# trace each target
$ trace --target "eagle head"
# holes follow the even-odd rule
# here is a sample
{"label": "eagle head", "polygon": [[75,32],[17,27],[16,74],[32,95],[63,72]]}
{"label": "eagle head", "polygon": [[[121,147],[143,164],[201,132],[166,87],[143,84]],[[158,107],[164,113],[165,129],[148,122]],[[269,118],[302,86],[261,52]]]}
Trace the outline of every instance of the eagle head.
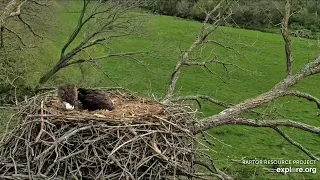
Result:
{"label": "eagle head", "polygon": [[58,87],[58,96],[61,102],[63,102],[65,109],[69,110],[73,110],[75,105],[78,98],[77,87],[75,85],[71,84],[65,84],[67,85],[62,85]]}

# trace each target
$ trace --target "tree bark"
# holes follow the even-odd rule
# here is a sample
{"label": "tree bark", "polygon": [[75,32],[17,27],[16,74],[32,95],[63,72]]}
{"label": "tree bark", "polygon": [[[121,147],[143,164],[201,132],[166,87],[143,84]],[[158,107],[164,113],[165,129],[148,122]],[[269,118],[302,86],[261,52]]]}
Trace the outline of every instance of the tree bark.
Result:
{"label": "tree bark", "polygon": [[190,53],[199,45],[201,41],[200,36],[189,48],[187,52],[183,53],[180,60],[178,62],[175,68],[175,70],[171,76],[171,78],[168,89],[167,90],[166,97],[163,99],[168,100],[169,100],[173,97],[174,91],[176,87],[178,80],[179,79],[182,67],[186,61],[188,61]]}
{"label": "tree bark", "polygon": [[39,86],[43,85],[45,83],[56,73],[62,68],[64,67],[56,66],[53,68],[40,78],[39,82]]}
{"label": "tree bark", "polygon": [[286,75],[287,77],[292,75],[293,67],[293,58],[292,54],[291,41],[288,30],[290,14],[290,10],[291,8],[290,1],[292,0],[286,0],[285,11],[285,13],[282,22],[281,33],[283,37],[285,44],[286,63],[286,67],[287,67],[286,71]]}
{"label": "tree bark", "polygon": [[228,124],[241,114],[247,112],[252,109],[260,106],[264,104],[272,101],[280,97],[287,95],[288,89],[292,87],[309,76],[320,73],[320,54],[315,60],[305,65],[298,73],[293,76],[289,76],[282,81],[276,85],[269,91],[254,98],[248,99],[238,104],[226,109],[218,114],[205,118],[201,119],[196,125],[196,132],[205,131],[212,128],[217,126],[217,124]]}

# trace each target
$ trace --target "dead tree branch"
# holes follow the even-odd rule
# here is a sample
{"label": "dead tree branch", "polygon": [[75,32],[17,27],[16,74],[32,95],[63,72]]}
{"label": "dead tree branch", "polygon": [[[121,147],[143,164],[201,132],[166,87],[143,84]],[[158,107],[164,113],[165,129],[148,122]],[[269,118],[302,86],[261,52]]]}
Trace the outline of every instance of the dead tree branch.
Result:
{"label": "dead tree branch", "polygon": [[87,59],[81,59],[74,61],[68,63],[63,66],[62,68],[64,68],[71,65],[76,64],[80,64],[86,62],[88,62],[93,63],[102,59],[104,59],[112,57],[130,57],[136,55],[148,54],[150,52],[144,52],[140,51],[142,52],[130,52],[114,54],[104,55],[106,56],[101,56],[93,58]]}
{"label": "dead tree branch", "polygon": [[43,38],[42,36],[36,33],[33,29],[30,24],[29,24],[19,15],[17,16],[21,22],[25,25],[26,25],[33,35],[38,37]]}
{"label": "dead tree branch", "polygon": [[0,30],[1,28],[0,35],[0,48],[4,48],[4,40],[3,36],[4,30],[8,30],[9,32],[14,34],[15,36],[19,38],[20,42],[22,42],[22,41],[19,35],[12,30],[7,27],[6,25],[8,20],[12,17],[19,16],[21,11],[21,6],[28,0],[11,0],[7,5],[6,7],[0,16]]}
{"label": "dead tree branch", "polygon": [[[132,34],[136,29],[135,18],[128,16],[129,12],[140,5],[138,1],[122,1],[118,2],[114,1],[104,1],[106,2],[89,0],[83,0],[83,6],[78,21],[78,23],[67,41],[61,50],[60,57],[55,66],[40,78],[39,85],[40,86],[48,81],[50,77],[51,77],[60,70],[68,66],[87,62],[91,62],[93,63],[100,60],[112,57],[124,57],[132,55],[144,54],[144,52],[135,52],[119,53],[115,54],[111,53],[106,55],[95,57],[89,54],[85,51],[96,46],[109,44],[112,40]],[[78,44],[77,44],[71,48],[71,45],[75,44],[75,39],[79,37],[84,34],[85,34]],[[78,59],[78,55],[82,53],[88,57]],[[88,27],[88,32],[84,32],[85,27]],[[109,51],[110,51],[110,48],[105,48]]]}
{"label": "dead tree branch", "polygon": [[[317,127],[313,126],[303,123],[290,120],[260,120],[241,118],[234,118],[230,117],[230,118],[222,120],[218,119],[214,120],[216,121],[210,121],[213,123],[209,125],[212,127],[216,127],[226,125],[243,125],[255,127],[259,127],[274,128],[280,126],[288,127],[292,127],[306,131],[316,134],[320,134],[320,127]],[[199,132],[201,131],[200,129]]]}
{"label": "dead tree branch", "polygon": [[27,0],[29,1],[40,6],[48,6],[48,4],[44,2],[42,2],[35,0]]}
{"label": "dead tree branch", "polygon": [[[192,64],[190,60],[191,60],[190,55],[191,57],[192,52],[205,42],[206,44],[206,40],[225,20],[225,19],[229,17],[232,13],[225,14],[228,9],[228,8],[223,7],[224,0],[222,0],[209,12],[206,13],[206,17],[204,21],[198,36],[196,40],[192,43],[188,50],[183,52],[180,57],[180,59],[177,63],[174,72],[172,73],[168,88],[163,102],[165,103],[170,101],[170,99],[172,99],[176,85],[180,76],[181,71],[183,66]],[[201,64],[202,63],[198,64],[206,67],[205,64],[207,63]],[[212,73],[211,69],[206,68],[208,70]],[[214,13],[218,13],[215,16]],[[192,65],[196,65],[196,62],[195,64]],[[228,5],[225,6],[228,7]]]}
{"label": "dead tree branch", "polygon": [[180,101],[185,100],[193,100],[197,101],[199,106],[201,107],[201,105],[199,101],[200,99],[205,100],[222,107],[227,108],[231,106],[231,105],[221,101],[213,98],[209,96],[205,95],[193,95],[195,96],[191,95],[193,96],[186,96],[174,98],[173,97],[172,102]]}
{"label": "dead tree branch", "polygon": [[291,41],[289,36],[288,25],[289,20],[290,16],[290,7],[291,9],[290,1],[292,0],[286,0],[285,11],[284,16],[282,22],[281,29],[281,33],[283,37],[285,44],[286,63],[287,67],[286,74],[287,77],[292,75],[293,65],[293,58],[292,54]]}
{"label": "dead tree branch", "polygon": [[210,72],[212,74],[216,76],[222,81],[225,83],[227,82],[218,74],[212,71],[208,66],[208,64],[218,64],[223,66],[226,70],[228,73],[228,69],[227,66],[230,65],[234,65],[231,63],[229,63],[217,60],[209,60],[201,62],[194,61],[190,61],[190,60],[184,63],[185,66],[197,66],[202,67],[206,70]]}
{"label": "dead tree branch", "polygon": [[236,117],[252,109],[259,107],[264,104],[275,100],[280,97],[285,96],[289,88],[295,86],[299,82],[314,74],[320,73],[320,54],[315,60],[307,64],[297,73],[293,76],[288,77],[276,85],[269,91],[254,98],[248,99],[223,111],[216,115],[205,118],[199,121],[198,128],[200,130],[207,130],[214,126],[216,120],[223,121],[227,120],[233,117]]}
{"label": "dead tree branch", "polygon": [[234,51],[236,54],[240,55],[241,54],[238,50],[231,46],[226,45],[220,42],[213,40],[207,40],[203,42],[205,43],[209,43],[217,45],[223,47],[225,49]]}
{"label": "dead tree branch", "polygon": [[[175,70],[172,74],[165,98],[163,103],[182,100],[195,100],[201,106],[199,99],[205,100],[226,108],[218,114],[203,118],[196,122],[195,127],[195,133],[199,133],[210,129],[214,127],[225,125],[243,125],[255,127],[263,127],[275,129],[282,126],[288,127],[292,127],[319,135],[320,131],[319,127],[306,124],[290,120],[263,120],[240,118],[240,116],[248,112],[252,112],[256,108],[285,96],[294,96],[306,99],[316,103],[319,109],[319,99],[309,94],[297,91],[291,89],[299,83],[309,77],[320,73],[320,54],[314,59],[305,64],[298,72],[293,73],[293,61],[291,43],[288,31],[288,24],[290,16],[290,4],[291,0],[286,1],[285,11],[281,27],[281,31],[285,46],[286,62],[287,69],[286,72],[286,77],[278,83],[270,90],[257,96],[257,97],[247,99],[239,103],[234,105],[221,102],[208,96],[190,96],[173,98],[173,94],[183,66],[196,66],[205,67],[209,63],[221,64],[224,66],[232,64],[216,60],[211,60],[200,62],[192,61],[191,54],[196,48],[204,43],[212,43],[230,50],[230,47],[213,40],[207,40],[207,37],[220,25],[221,21],[225,20],[225,16],[222,16],[222,13],[218,13],[218,15],[211,19],[212,24],[207,25],[212,14],[220,8],[222,2],[219,3],[213,11],[208,12],[205,20],[198,37],[191,45],[188,50],[183,52],[176,66]],[[289,142],[298,146],[298,144],[286,136],[278,130],[281,135],[285,137]]]}
{"label": "dead tree branch", "polygon": [[[204,100],[209,102],[215,104],[224,108],[229,108],[235,105],[233,104],[224,102],[220,100],[218,100],[214,98],[207,95],[192,95],[188,96],[184,96],[176,97],[172,99],[172,102],[185,101],[191,100],[196,101],[200,108],[202,107],[200,100]],[[263,113],[258,111],[252,110],[249,111],[258,115],[262,115],[264,116],[267,115]]]}
{"label": "dead tree branch", "polygon": [[16,36],[20,43],[24,46],[26,46],[26,45],[23,40],[21,36],[19,34],[12,30],[6,27],[3,27],[3,28],[15,36]]}
{"label": "dead tree branch", "polygon": [[275,129],[275,131],[276,131],[284,138],[290,143],[295,146],[302,151],[312,159],[315,160],[319,161],[320,159],[320,158],[317,157],[313,154],[300,144],[295,141],[291,138],[284,132],[279,128],[277,127],[273,129]]}
{"label": "dead tree branch", "polygon": [[283,96],[295,96],[301,98],[303,98],[309,101],[314,102],[316,103],[318,108],[320,109],[320,99],[311,95],[307,93],[302,92],[294,90],[289,90],[291,91],[285,91],[287,92],[283,93]]}

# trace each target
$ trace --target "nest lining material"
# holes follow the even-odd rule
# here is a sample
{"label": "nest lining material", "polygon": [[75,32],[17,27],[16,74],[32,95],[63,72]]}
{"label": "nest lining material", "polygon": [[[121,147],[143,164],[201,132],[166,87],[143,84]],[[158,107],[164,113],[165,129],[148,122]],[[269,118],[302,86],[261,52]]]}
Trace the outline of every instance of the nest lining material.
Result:
{"label": "nest lining material", "polygon": [[63,111],[49,105],[51,102],[57,100],[56,92],[49,92],[33,97],[21,105],[18,115],[21,122],[11,133],[7,133],[2,140],[0,150],[0,179],[166,179],[184,177],[198,177],[195,171],[194,161],[195,157],[195,137],[192,132],[192,123],[196,119],[195,113],[180,105],[164,106],[157,102],[140,98],[118,90],[107,91],[115,103],[116,109],[112,111],[98,111],[90,112],[83,110]]}

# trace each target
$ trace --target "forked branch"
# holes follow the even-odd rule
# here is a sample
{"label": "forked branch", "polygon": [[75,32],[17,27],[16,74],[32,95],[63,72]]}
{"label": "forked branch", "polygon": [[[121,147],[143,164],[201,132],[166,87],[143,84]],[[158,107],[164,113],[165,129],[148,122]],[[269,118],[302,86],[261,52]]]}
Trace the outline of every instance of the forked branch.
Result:
{"label": "forked branch", "polygon": [[[21,7],[26,1],[27,0],[11,0],[7,5],[6,7],[0,16],[0,30],[1,28],[0,35],[0,48],[3,48],[4,46],[4,41],[3,37],[4,29],[8,30],[10,33],[10,31],[13,32],[8,28],[6,26],[8,19],[14,16],[20,15],[20,11]],[[19,34],[18,37],[20,37]],[[16,33],[15,34],[16,36]]]}
{"label": "forked branch", "polygon": [[[288,96],[294,96],[306,99],[316,103],[319,109],[320,106],[319,99],[309,94],[290,89],[296,86],[296,85],[310,76],[315,75],[320,73],[320,54],[313,60],[306,64],[295,74],[292,72],[293,62],[291,44],[288,31],[288,25],[290,14],[290,0],[286,0],[285,12],[281,28],[281,32],[284,40],[287,65],[286,77],[274,86],[273,88],[266,92],[253,98],[247,99],[235,105],[231,105],[217,115],[213,115],[199,120],[196,124],[196,133],[210,129],[214,127],[225,125],[243,125],[255,127],[263,127],[275,129],[288,141],[301,149],[305,153],[309,155],[313,159],[317,159],[313,156],[307,150],[283,133],[279,128],[283,126],[288,127],[292,127],[319,135],[320,131],[319,127],[306,124],[290,120],[261,120],[240,118],[240,116],[255,109],[265,104],[276,100],[281,97]],[[188,97],[191,98],[200,98],[198,97]],[[219,102],[212,101],[216,104]]]}
{"label": "forked branch", "polygon": [[41,37],[35,33],[29,24],[22,19],[20,15],[21,13],[21,8],[25,3],[29,1],[32,2],[39,2],[35,0],[11,0],[7,5],[4,10],[0,15],[0,48],[4,48],[4,34],[3,36],[4,30],[6,30],[10,33],[14,34],[19,40],[22,45],[25,46],[25,45],[22,40],[22,38],[19,34],[15,32],[7,26],[9,19],[13,17],[18,17],[23,24],[27,26],[30,31],[36,36]]}
{"label": "forked branch", "polygon": [[269,91],[258,96],[254,98],[248,99],[225,110],[216,115],[205,118],[199,121],[198,128],[204,130],[210,129],[214,123],[212,123],[218,119],[222,121],[228,120],[231,117],[237,117],[240,115],[253,109],[275,100],[280,97],[284,96],[288,93],[290,94],[289,88],[294,87],[298,83],[310,76],[320,73],[320,54],[316,59],[305,65],[299,72],[292,76],[286,78],[277,84]]}
{"label": "forked branch", "polygon": [[[231,117],[228,119],[221,120],[217,115],[216,120],[212,121],[211,122],[210,127],[216,127],[226,125],[242,125],[254,127],[259,127],[270,128],[274,129],[289,142],[300,149],[302,151],[306,154],[312,159],[316,160],[320,159],[314,155],[304,147],[292,139],[281,130],[280,131],[279,127],[291,127],[310,132],[315,134],[320,135],[320,127],[317,127],[313,126],[303,123],[290,120],[260,120],[241,118],[233,118]],[[203,129],[199,129],[196,131],[201,132],[208,129],[209,128],[207,128]]]}
{"label": "forked branch", "polygon": [[[174,72],[172,73],[168,88],[167,89],[164,99],[163,103],[170,102],[174,94],[174,91],[176,87],[183,66],[188,65],[196,65],[196,62],[191,61],[190,57],[193,52],[196,49],[203,44],[207,42],[206,40],[227,18],[231,16],[232,13],[227,13],[227,15],[225,15],[225,14],[228,9],[228,8],[222,7],[225,1],[221,0],[211,11],[207,12],[206,13],[206,17],[203,23],[198,36],[196,39],[191,45],[188,50],[185,51],[181,54],[180,59],[177,63]],[[197,64],[203,66],[212,73],[215,74],[211,70],[206,67],[206,63],[210,63],[208,62],[204,62]],[[227,3],[226,7],[230,4]],[[222,10],[219,13],[218,10]],[[217,13],[217,15],[213,14]]]}
{"label": "forked branch", "polygon": [[[109,48],[107,46],[112,40],[132,34],[136,26],[134,17],[129,17],[128,14],[132,9],[140,6],[139,1],[131,1],[127,0],[118,2],[119,1],[103,1],[83,0],[83,5],[79,16],[77,25],[66,42],[61,51],[60,57],[55,66],[40,78],[38,88],[45,83],[56,73],[60,70],[71,65],[89,62],[95,63],[99,60],[106,59],[112,57],[119,56],[126,57],[132,55],[145,54],[142,52],[111,53]],[[88,53],[88,50],[96,46],[102,46],[107,49],[106,55],[101,55],[97,57]],[[84,32],[84,26],[89,28],[88,32]],[[80,42],[76,44],[75,39],[80,38]],[[80,59],[79,54],[83,55]],[[70,45],[75,44],[75,47]]]}

